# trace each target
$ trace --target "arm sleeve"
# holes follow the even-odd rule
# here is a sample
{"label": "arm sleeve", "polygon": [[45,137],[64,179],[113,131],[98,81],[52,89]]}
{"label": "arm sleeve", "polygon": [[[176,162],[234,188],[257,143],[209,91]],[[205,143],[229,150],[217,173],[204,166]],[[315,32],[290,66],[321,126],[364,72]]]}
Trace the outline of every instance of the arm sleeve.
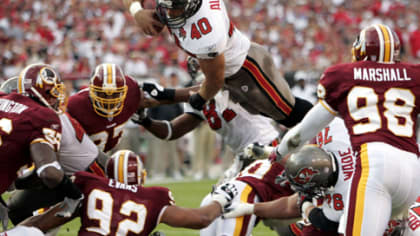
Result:
{"label": "arm sleeve", "polygon": [[321,103],[317,103],[305,116],[302,121],[288,132],[282,140],[279,146],[276,147],[276,152],[282,156],[283,156],[298,149],[309,140],[314,137],[326,126],[333,120],[335,116],[328,111]]}

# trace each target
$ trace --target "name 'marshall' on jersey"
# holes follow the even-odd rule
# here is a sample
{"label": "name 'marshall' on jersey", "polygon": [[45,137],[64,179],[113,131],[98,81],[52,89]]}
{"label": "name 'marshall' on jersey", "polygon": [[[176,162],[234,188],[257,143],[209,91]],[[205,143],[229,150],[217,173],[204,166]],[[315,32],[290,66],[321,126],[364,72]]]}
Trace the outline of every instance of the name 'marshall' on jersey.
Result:
{"label": "name 'marshall' on jersey", "polygon": [[29,107],[25,105],[24,105],[8,99],[0,99],[0,111],[6,112],[9,113],[15,113],[20,114]]}
{"label": "name 'marshall' on jersey", "polygon": [[407,76],[407,72],[405,68],[403,68],[401,72],[399,68],[361,68],[355,67],[354,69],[353,67],[354,75],[354,80],[358,80],[375,81],[379,82],[396,81],[408,81],[412,80],[411,78]]}

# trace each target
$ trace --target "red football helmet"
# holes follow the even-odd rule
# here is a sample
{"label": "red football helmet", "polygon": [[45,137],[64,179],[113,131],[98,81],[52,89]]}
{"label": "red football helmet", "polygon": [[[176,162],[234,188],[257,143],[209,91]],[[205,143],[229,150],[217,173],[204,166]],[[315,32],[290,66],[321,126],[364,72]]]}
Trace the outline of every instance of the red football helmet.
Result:
{"label": "red football helmet", "polygon": [[113,154],[107,162],[106,167],[106,173],[108,177],[116,180],[121,183],[132,185],[143,185],[147,174],[145,170],[142,162],[139,156],[133,152],[129,150],[119,150]]}
{"label": "red football helmet", "polygon": [[127,93],[127,87],[125,77],[122,70],[118,65],[106,63],[107,64],[101,64],[96,67],[93,75],[90,80],[89,91],[89,95],[92,101],[93,106],[96,113],[101,116],[109,118],[110,117],[114,117],[121,113]]}
{"label": "red football helmet", "polygon": [[29,96],[37,100],[46,106],[55,110],[55,111],[59,111],[59,106],[64,102],[65,96],[65,90],[63,82],[60,77],[58,73],[52,66],[45,64],[31,64],[22,70],[17,81],[17,92],[24,95]]}
{"label": "red football helmet", "polygon": [[392,30],[388,26],[380,24],[376,24],[371,26],[367,27],[362,30],[353,44],[352,51],[353,61],[358,61],[367,60],[381,62],[400,62],[399,54],[400,56],[400,42],[398,37],[396,33]]}

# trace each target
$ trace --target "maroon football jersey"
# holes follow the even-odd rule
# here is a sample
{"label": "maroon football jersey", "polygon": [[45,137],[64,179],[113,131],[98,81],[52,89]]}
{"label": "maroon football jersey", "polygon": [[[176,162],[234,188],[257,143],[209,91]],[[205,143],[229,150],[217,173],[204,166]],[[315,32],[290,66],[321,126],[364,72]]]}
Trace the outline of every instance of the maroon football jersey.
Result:
{"label": "maroon football jersey", "polygon": [[284,196],[288,196],[294,193],[291,189],[289,185],[281,186],[277,177],[281,175],[285,168],[280,164],[276,162],[271,163],[267,158],[266,160],[259,160],[255,161],[242,171],[241,171],[236,179],[245,182],[251,186],[255,190],[262,201],[270,201]]}
{"label": "maroon football jersey", "polygon": [[79,236],[108,235],[146,236],[150,234],[157,225],[163,209],[167,206],[174,204],[169,189],[162,187],[145,187],[134,185],[126,185],[115,181],[115,180],[102,177],[86,172],[77,172],[75,175],[75,183],[84,194],[84,198],[80,212],[82,226],[79,231]]}
{"label": "maroon football jersey", "polygon": [[30,98],[16,93],[6,94],[0,92],[0,184],[0,193],[3,193],[17,177],[17,171],[23,166],[31,163],[30,150],[30,144],[40,142],[50,145],[56,151],[58,150],[61,138],[61,124],[58,115],[52,110],[39,104]]}
{"label": "maroon football jersey", "polygon": [[99,148],[102,151],[107,152],[117,145],[122,135],[124,125],[128,120],[138,109],[140,100],[140,89],[136,81],[127,76],[126,77],[126,83],[128,87],[128,90],[123,109],[117,116],[110,119],[100,116],[95,112],[89,95],[89,90],[85,89],[73,95],[69,99],[67,109],[68,113],[80,123],[90,137]]}
{"label": "maroon football jersey", "polygon": [[345,122],[346,126],[351,137],[351,142],[354,150],[357,151],[361,144],[369,142],[383,142],[391,145],[403,150],[418,154],[418,148],[416,142],[416,130],[417,116],[419,112],[420,103],[417,98],[420,97],[420,65],[416,65],[403,63],[387,64],[368,61],[363,61],[354,63],[344,64],[331,67],[326,70],[321,79],[318,89],[318,97],[323,100],[327,109],[332,109],[332,112],[338,112]]}

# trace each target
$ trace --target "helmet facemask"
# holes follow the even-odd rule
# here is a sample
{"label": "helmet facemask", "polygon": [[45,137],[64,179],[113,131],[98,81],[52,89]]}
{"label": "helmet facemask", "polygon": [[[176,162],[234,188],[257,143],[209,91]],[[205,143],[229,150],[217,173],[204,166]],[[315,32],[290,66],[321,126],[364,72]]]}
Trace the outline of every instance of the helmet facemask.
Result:
{"label": "helmet facemask", "polygon": [[196,13],[201,6],[202,0],[156,0],[156,4],[157,8],[156,11],[158,16],[160,20],[170,28],[174,29],[183,27],[185,24],[187,19]]}
{"label": "helmet facemask", "polygon": [[97,67],[94,74],[91,79],[89,87],[89,95],[91,99],[94,110],[97,114],[103,117],[109,118],[114,117],[120,114],[123,108],[125,99],[127,94],[128,87],[125,83],[125,78],[123,74],[121,69],[117,66],[113,64],[102,64]]}
{"label": "helmet facemask", "polygon": [[37,100],[41,103],[57,112],[61,112],[60,107],[65,101],[65,87],[63,82],[58,74],[51,66],[43,64],[33,64],[26,67],[21,73],[17,81],[17,92],[29,96]]}

